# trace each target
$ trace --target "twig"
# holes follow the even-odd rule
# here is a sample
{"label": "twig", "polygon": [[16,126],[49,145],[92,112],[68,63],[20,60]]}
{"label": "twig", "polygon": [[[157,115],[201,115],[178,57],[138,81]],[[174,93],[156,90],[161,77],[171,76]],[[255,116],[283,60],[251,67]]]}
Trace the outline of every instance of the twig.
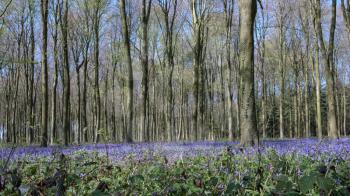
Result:
{"label": "twig", "polygon": [[263,10],[263,6],[261,0],[257,0],[259,4],[261,9]]}
{"label": "twig", "polygon": [[8,8],[12,2],[12,0],[10,0],[5,7],[5,8],[1,14],[0,13],[0,18],[3,17],[3,16],[6,12]]}
{"label": "twig", "polygon": [[11,150],[6,161],[4,166],[3,166],[2,170],[5,172],[6,169],[11,157],[14,153],[17,146],[14,145],[11,149]]}

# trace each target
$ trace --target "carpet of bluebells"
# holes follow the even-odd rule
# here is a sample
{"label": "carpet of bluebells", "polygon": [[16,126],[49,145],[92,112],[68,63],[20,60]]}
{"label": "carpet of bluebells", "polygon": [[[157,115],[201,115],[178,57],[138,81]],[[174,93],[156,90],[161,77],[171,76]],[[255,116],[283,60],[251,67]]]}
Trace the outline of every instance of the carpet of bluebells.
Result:
{"label": "carpet of bluebells", "polygon": [[0,148],[0,195],[350,195],[350,138],[344,138],[337,140],[324,140],[310,139],[265,141],[258,147],[242,148],[235,142],[194,142],[160,143],[115,144],[104,144],[62,147],[50,147],[46,148],[34,147]]}

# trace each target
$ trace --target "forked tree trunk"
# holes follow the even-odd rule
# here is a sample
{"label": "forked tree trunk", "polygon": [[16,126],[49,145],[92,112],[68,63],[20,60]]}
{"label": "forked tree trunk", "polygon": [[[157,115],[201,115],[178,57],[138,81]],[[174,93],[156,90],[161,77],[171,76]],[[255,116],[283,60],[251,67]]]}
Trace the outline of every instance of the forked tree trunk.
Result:
{"label": "forked tree trunk", "polygon": [[333,139],[339,137],[338,133],[336,113],[336,107],[335,92],[336,94],[335,85],[335,72],[333,56],[334,52],[334,42],[336,23],[336,6],[337,2],[336,0],[332,0],[332,10],[331,8],[332,13],[330,29],[328,39],[329,37],[328,48],[326,48],[324,40],[322,27],[321,22],[321,4],[320,0],[314,0],[315,17],[316,25],[316,35],[317,35],[320,47],[323,64],[325,65],[326,74],[327,92],[327,108],[328,136]]}

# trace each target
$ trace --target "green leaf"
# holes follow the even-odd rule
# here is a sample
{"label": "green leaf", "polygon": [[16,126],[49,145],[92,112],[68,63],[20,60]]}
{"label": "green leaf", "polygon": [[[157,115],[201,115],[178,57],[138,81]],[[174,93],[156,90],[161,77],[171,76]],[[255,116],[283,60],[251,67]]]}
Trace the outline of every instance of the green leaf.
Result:
{"label": "green leaf", "polygon": [[67,183],[70,184],[74,182],[76,182],[80,181],[80,177],[78,175],[74,174],[68,174],[67,177]]}
{"label": "green leaf", "polygon": [[188,194],[190,195],[194,195],[192,194],[197,195],[202,191],[200,188],[193,186],[189,186],[188,189],[189,187],[188,192]]}
{"label": "green leaf", "polygon": [[234,193],[238,188],[239,190],[239,185],[234,182],[230,182],[227,186],[226,191],[226,193]]}
{"label": "green leaf", "polygon": [[208,182],[208,185],[211,186],[216,186],[218,182],[218,178],[216,177],[211,177]]}
{"label": "green leaf", "polygon": [[335,185],[332,179],[331,179],[327,177],[321,177],[321,176],[317,179],[319,188],[327,192],[330,192],[335,186]]}
{"label": "green leaf", "polygon": [[36,174],[38,170],[37,166],[36,165],[32,165],[27,168],[27,172],[28,176],[32,176],[36,175]]}
{"label": "green leaf", "polygon": [[292,192],[288,192],[284,195],[289,196],[299,196],[302,195],[297,192],[290,191]]}
{"label": "green leaf", "polygon": [[92,192],[91,195],[92,196],[106,196],[110,195],[99,190],[96,190]]}
{"label": "green leaf", "polygon": [[141,175],[135,175],[130,177],[129,178],[130,182],[134,184],[135,183],[137,182],[144,181],[144,177]]}
{"label": "green leaf", "polygon": [[276,189],[279,191],[290,191],[292,189],[293,185],[293,184],[289,179],[287,176],[283,175],[282,175],[277,178],[277,182]]}
{"label": "green leaf", "polygon": [[300,191],[303,193],[307,193],[314,188],[314,184],[316,183],[316,179],[312,176],[304,176],[300,178],[299,183]]}

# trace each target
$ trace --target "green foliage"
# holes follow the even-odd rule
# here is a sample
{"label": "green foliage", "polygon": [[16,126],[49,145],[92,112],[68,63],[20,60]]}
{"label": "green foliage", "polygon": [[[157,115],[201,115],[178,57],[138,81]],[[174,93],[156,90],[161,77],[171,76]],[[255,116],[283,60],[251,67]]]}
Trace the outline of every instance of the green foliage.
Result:
{"label": "green foliage", "polygon": [[[165,161],[163,156],[156,156],[151,160],[137,160],[131,155],[122,163],[109,164],[106,156],[79,151],[67,157],[66,173],[64,184],[67,195],[93,195],[97,196],[110,195],[238,195],[317,195],[321,194],[332,195],[348,195],[347,187],[350,183],[350,160],[338,160],[334,166],[331,161],[328,165],[303,156],[287,155],[279,155],[274,150],[263,155],[249,156],[244,153],[230,154],[225,150],[219,157],[208,157],[200,156],[182,159],[172,163]],[[15,187],[20,185],[12,178],[20,176],[22,180],[19,190],[28,191],[30,187],[39,187],[50,177],[54,177],[60,163],[56,160],[50,160],[46,158],[33,159],[32,157],[26,157],[17,162],[12,162],[9,166],[9,172],[16,168],[19,175],[4,175],[7,182],[0,195],[15,195],[19,192]],[[55,194],[56,186],[47,187],[42,186],[40,190],[47,195]]]}

